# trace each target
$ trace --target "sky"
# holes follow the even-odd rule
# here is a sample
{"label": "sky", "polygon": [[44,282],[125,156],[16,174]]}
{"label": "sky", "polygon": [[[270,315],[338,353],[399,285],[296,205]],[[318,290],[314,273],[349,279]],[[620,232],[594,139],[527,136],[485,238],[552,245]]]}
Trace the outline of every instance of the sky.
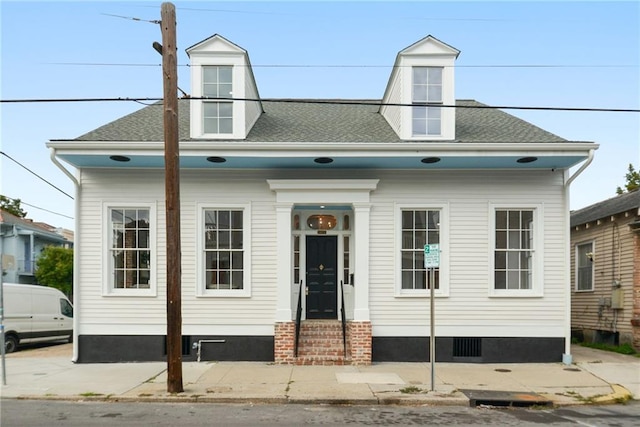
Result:
{"label": "sky", "polygon": [[[266,98],[309,98],[382,99],[397,52],[430,34],[461,51],[456,63],[456,99],[474,99],[488,105],[614,109],[640,109],[640,2],[535,1],[409,2],[392,1],[188,2],[176,1],[179,86],[189,93],[189,70],[185,49],[217,33],[248,51],[261,97]],[[159,25],[148,21],[160,20],[160,1],[103,2],[41,2],[0,0],[0,99],[49,99],[162,97],[161,58],[151,44],[162,39]],[[45,143],[52,139],[72,139],[141,108],[141,103],[129,102],[29,102],[0,104],[0,194],[20,200],[30,219],[74,230],[74,209],[72,181],[51,162]],[[569,141],[593,141],[600,145],[593,162],[571,185],[571,209],[578,209],[615,196],[616,186],[624,186],[628,164],[640,169],[640,113],[505,110]]]}

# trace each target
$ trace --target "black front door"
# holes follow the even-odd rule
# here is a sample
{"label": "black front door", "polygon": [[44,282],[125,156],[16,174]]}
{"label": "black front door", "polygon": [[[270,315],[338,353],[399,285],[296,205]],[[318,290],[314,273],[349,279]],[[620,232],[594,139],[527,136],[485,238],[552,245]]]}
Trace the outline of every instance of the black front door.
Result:
{"label": "black front door", "polygon": [[308,290],[306,298],[306,319],[337,319],[337,236],[306,236],[306,281]]}

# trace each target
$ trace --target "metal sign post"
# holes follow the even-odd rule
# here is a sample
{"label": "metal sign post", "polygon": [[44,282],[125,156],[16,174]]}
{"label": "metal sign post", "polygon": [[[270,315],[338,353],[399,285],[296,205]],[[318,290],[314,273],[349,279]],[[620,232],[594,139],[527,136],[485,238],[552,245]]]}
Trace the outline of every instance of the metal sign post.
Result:
{"label": "metal sign post", "polygon": [[440,261],[440,253],[439,244],[428,244],[424,246],[424,261],[425,267],[428,271],[428,281],[430,292],[430,356],[431,378],[431,391],[435,391],[435,315],[434,311],[435,289],[435,269],[439,267]]}

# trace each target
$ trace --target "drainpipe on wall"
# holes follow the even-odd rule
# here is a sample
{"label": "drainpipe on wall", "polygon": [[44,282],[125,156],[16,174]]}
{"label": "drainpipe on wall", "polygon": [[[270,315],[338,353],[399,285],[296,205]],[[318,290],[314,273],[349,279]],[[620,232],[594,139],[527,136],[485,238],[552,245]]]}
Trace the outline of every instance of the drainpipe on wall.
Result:
{"label": "drainpipe on wall", "polygon": [[[78,179],[61,164],[56,157],[56,151],[54,148],[50,148],[50,158],[53,163],[73,182],[75,191],[74,206],[74,229],[75,227],[73,245],[74,249],[73,290],[74,305],[80,295],[79,286],[79,263],[77,253],[78,255],[80,245],[76,238],[79,234],[80,226],[80,214],[79,203],[81,192],[81,188]],[[73,325],[73,349],[72,362],[76,363],[78,360],[78,310],[74,310]]]}
{"label": "drainpipe on wall", "polygon": [[[565,284],[565,350],[562,356],[562,360],[564,364],[568,365],[572,364],[571,345],[571,284],[570,267],[571,263],[570,224],[570,184],[592,163],[594,156],[594,149],[590,149],[588,155],[587,159],[578,170],[565,181],[565,204],[567,208],[565,215],[565,222],[567,225],[565,228],[565,240],[566,244],[565,255]],[[567,170],[565,176],[570,172]]]}

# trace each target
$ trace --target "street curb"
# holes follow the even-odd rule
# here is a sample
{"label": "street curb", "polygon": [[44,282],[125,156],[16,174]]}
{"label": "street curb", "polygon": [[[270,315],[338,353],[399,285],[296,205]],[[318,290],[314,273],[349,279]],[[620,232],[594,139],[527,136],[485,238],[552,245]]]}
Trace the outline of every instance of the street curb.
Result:
{"label": "street curb", "polygon": [[633,394],[628,390],[624,387],[618,384],[610,384],[611,388],[613,389],[613,393],[607,395],[594,398],[592,402],[599,404],[608,404],[623,403],[633,399]]}

